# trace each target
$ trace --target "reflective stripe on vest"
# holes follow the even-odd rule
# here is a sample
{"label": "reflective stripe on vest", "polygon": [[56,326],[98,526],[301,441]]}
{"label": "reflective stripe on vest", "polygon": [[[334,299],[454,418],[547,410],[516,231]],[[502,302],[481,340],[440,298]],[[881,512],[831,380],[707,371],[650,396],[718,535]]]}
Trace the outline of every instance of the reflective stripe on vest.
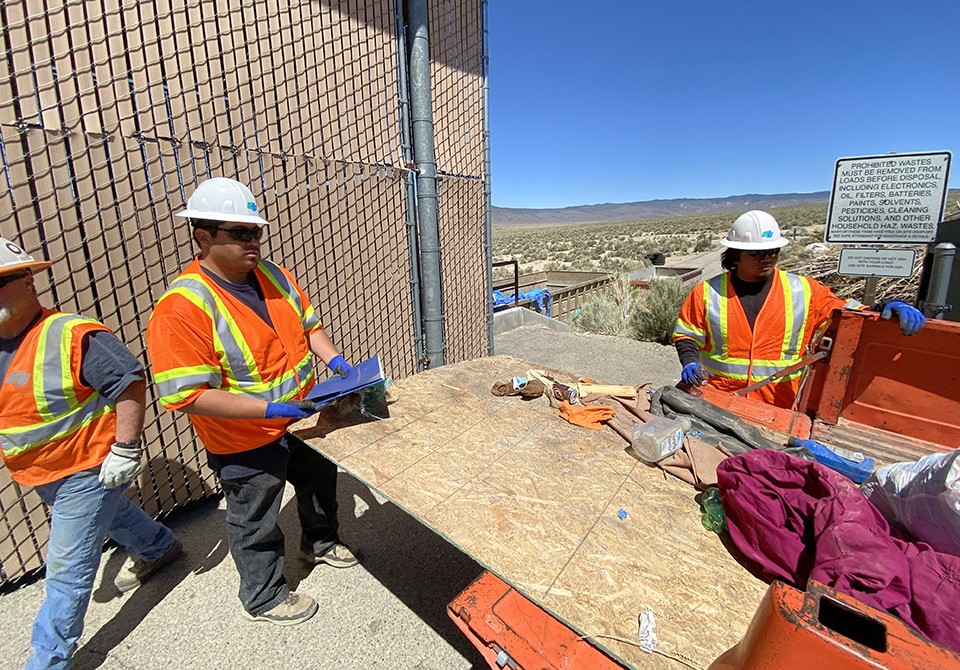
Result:
{"label": "reflective stripe on vest", "polygon": [[726,340],[727,326],[728,280],[726,275],[722,274],[712,278],[703,284],[703,288],[707,319],[707,329],[714,347],[706,353],[716,358],[725,358],[727,353]]}
{"label": "reflective stripe on vest", "polygon": [[[731,357],[728,352],[729,328],[728,315],[730,281],[726,273],[715,277],[704,283],[704,296],[707,314],[707,329],[714,347],[704,352],[703,364],[713,374],[737,380],[763,379],[800,360],[803,335],[806,329],[812,292],[807,279],[784,271],[778,271],[784,304],[784,331],[779,360]],[[788,382],[799,376],[803,371],[796,371],[781,378],[777,382]]]}
{"label": "reflective stripe on vest", "polygon": [[311,305],[304,314],[301,296],[278,266],[269,261],[260,260],[260,268],[264,274],[285,298],[292,303],[301,320],[305,332],[313,329],[320,325],[319,317]]}
{"label": "reflective stripe on vest", "polygon": [[[251,395],[267,401],[282,401],[294,397],[301,388],[313,378],[312,354],[308,352],[294,367],[273,380],[264,381],[257,365],[255,358],[238,326],[231,317],[228,309],[206,278],[199,273],[179,276],[159,301],[171,295],[181,295],[206,314],[213,325],[212,333],[216,350],[221,352],[221,367],[204,365],[179,368],[156,373],[154,378],[161,396],[161,402],[168,405],[180,402],[198,389],[207,387]],[[259,267],[295,310],[301,321],[305,321],[300,296],[277,267],[261,262]],[[317,319],[311,307],[309,319]],[[277,274],[284,280],[284,286],[278,283]]]}
{"label": "reflective stripe on vest", "polygon": [[57,314],[45,320],[42,325],[33,366],[32,381],[32,392],[41,421],[30,425],[6,428],[0,436],[0,443],[6,456],[14,456],[30,449],[49,444],[83,428],[107,413],[114,411],[114,402],[94,391],[82,402],[77,400],[70,366],[74,326],[97,322],[72,314]]}
{"label": "reflective stripe on vest", "polygon": [[695,341],[701,349],[705,347],[706,341],[706,332],[689,323],[678,318],[675,324],[672,336],[674,340],[682,337],[689,338]]}

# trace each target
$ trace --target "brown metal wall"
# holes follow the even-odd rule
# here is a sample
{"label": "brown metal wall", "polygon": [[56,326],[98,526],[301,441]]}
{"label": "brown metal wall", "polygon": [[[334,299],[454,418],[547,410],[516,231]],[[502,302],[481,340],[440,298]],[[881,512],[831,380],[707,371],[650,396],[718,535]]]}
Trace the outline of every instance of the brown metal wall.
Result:
{"label": "brown metal wall", "polygon": [[[379,353],[390,376],[397,378],[415,373],[414,330],[398,104],[394,0],[340,2],[253,0],[229,3],[206,0],[80,0],[70,3],[0,0],[3,58],[0,62],[0,234],[55,263],[50,274],[37,277],[43,303],[101,319],[145,362],[144,329],[155,300],[194,253],[186,226],[173,216],[198,183],[208,176],[231,176],[249,184],[270,222],[263,253],[294,271],[333,337],[352,361]],[[438,5],[443,25],[458,26],[437,67],[438,155],[443,171],[469,173],[468,186],[445,186],[443,248],[458,250],[445,259],[445,295],[471,293],[465,328],[456,327],[455,360],[485,353],[486,335],[476,325],[484,316],[483,256],[475,241],[482,238],[482,139],[472,127],[483,122],[479,75],[452,53],[466,49],[474,60],[482,51],[478,3]],[[156,515],[213,493],[217,488],[187,420],[159,409],[155,402],[148,405],[146,435],[150,461],[136,491],[146,511]],[[46,512],[33,491],[22,491],[0,467],[0,583],[40,567],[46,538]]]}
{"label": "brown metal wall", "polygon": [[443,288],[446,361],[452,363],[484,356],[487,352],[487,306],[488,294],[485,277],[484,236],[484,181],[483,150],[484,146],[483,73],[483,3],[479,0],[441,0],[430,4],[430,29],[435,139],[437,158],[441,265]]}

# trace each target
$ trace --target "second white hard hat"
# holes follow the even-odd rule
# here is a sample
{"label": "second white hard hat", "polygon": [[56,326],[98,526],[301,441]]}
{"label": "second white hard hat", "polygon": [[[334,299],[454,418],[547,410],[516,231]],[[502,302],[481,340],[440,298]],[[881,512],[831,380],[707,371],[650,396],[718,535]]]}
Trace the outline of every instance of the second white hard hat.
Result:
{"label": "second white hard hat", "polygon": [[0,238],[0,275],[8,274],[19,270],[28,269],[32,272],[38,270],[49,268],[52,262],[46,261],[38,261],[28,254],[15,243],[4,238]]}
{"label": "second white hard hat", "polygon": [[776,219],[768,213],[760,210],[751,210],[739,216],[734,222],[721,242],[723,246],[736,249],[749,250],[759,250],[781,248],[787,245],[790,241],[783,237]]}
{"label": "second white hard hat", "polygon": [[219,221],[249,223],[266,226],[269,222],[258,215],[259,208],[250,189],[239,181],[222,177],[216,177],[207,180],[200,184],[189,198],[187,204],[187,209],[176,214],[179,217]]}

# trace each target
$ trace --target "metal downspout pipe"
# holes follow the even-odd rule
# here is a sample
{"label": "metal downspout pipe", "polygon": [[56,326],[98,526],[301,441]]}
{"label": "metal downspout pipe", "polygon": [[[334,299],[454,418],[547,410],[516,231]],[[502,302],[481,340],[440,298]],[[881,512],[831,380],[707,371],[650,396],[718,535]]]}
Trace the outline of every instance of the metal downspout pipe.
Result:
{"label": "metal downspout pipe", "polygon": [[406,224],[410,264],[410,283],[414,331],[415,371],[422,372],[425,355],[423,324],[421,313],[421,298],[420,265],[418,246],[417,215],[415,177],[411,169],[414,161],[413,156],[410,121],[410,96],[408,84],[407,49],[406,28],[404,20],[403,0],[395,0],[396,24],[396,36],[398,43],[398,86],[402,157],[403,163],[406,168],[403,178],[406,204]]}
{"label": "metal downspout pipe", "polygon": [[424,321],[426,369],[445,365],[445,354],[438,214],[438,197],[430,77],[428,0],[409,0],[408,9],[410,98],[411,104],[414,160],[417,171],[416,179],[420,253],[422,317]]}
{"label": "metal downspout pipe", "polygon": [[487,351],[488,355],[494,355],[494,318],[492,294],[493,286],[492,257],[492,218],[491,213],[492,199],[491,176],[491,157],[489,103],[489,62],[488,19],[488,0],[482,0],[482,44],[483,52],[482,56],[483,72],[482,76],[483,106],[484,206],[484,249],[487,316],[487,336],[488,340]]}
{"label": "metal downspout pipe", "polygon": [[947,312],[953,307],[947,304],[947,299],[949,290],[953,264],[957,251],[956,246],[949,242],[943,242],[936,245],[933,250],[933,258],[929,286],[923,308],[924,315],[941,320]]}

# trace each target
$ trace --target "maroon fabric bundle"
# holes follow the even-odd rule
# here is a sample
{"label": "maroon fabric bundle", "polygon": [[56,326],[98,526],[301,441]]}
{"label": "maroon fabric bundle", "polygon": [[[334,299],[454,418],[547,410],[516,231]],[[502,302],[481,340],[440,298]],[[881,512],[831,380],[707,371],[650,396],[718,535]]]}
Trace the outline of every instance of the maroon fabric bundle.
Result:
{"label": "maroon fabric bundle", "polygon": [[936,552],[925,543],[912,543],[893,537],[885,519],[866,499],[852,481],[822,465],[772,450],[759,450],[725,459],[718,467],[718,481],[732,541],[765,580],[779,579],[803,590],[811,577],[878,609],[889,612],[943,646],[960,653],[960,630],[955,617],[956,604],[960,601],[960,557]]}

